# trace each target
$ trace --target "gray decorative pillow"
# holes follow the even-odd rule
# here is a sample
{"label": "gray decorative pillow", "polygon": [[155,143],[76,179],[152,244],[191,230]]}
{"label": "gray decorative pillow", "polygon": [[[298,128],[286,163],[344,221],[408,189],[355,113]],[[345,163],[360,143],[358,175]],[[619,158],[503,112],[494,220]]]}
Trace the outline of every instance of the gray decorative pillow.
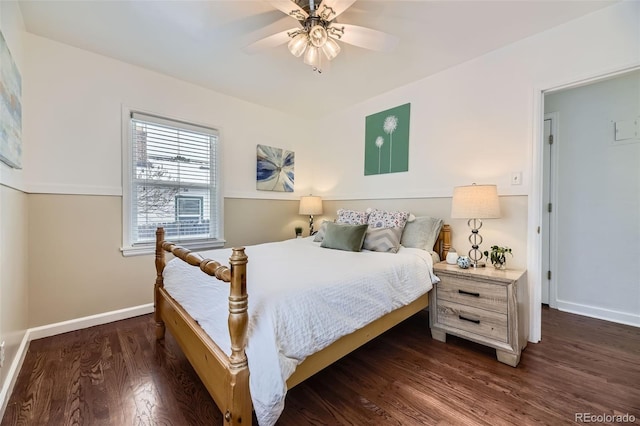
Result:
{"label": "gray decorative pillow", "polygon": [[327,227],[327,223],[331,222],[327,220],[324,220],[321,225],[315,236],[313,241],[315,242],[319,242],[323,241],[326,231]]}
{"label": "gray decorative pillow", "polygon": [[326,232],[320,247],[349,251],[360,252],[364,241],[365,235],[368,225],[351,225],[328,222]]}
{"label": "gray decorative pillow", "polygon": [[417,217],[413,222],[407,222],[404,229],[401,240],[401,245],[410,248],[417,248],[429,251],[432,251],[443,224],[443,220],[427,216]]}
{"label": "gray decorative pillow", "polygon": [[387,228],[373,228],[369,227],[366,232],[363,247],[363,249],[374,251],[383,252],[397,253],[400,245],[400,241],[403,229],[399,227]]}

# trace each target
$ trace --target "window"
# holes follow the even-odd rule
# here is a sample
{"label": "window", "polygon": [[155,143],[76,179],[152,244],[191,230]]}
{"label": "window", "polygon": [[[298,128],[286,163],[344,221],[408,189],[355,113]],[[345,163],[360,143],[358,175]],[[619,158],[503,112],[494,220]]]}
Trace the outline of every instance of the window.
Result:
{"label": "window", "polygon": [[203,197],[184,196],[180,195],[176,197],[175,203],[176,207],[176,221],[201,221],[203,216]]}
{"label": "window", "polygon": [[153,251],[156,227],[164,227],[166,238],[188,247],[197,249],[219,247],[224,244],[221,234],[221,198],[217,164],[217,156],[219,141],[217,130],[137,112],[127,111],[128,129],[126,137],[127,147],[124,165],[123,192],[124,236],[123,251],[124,255],[149,253]]}

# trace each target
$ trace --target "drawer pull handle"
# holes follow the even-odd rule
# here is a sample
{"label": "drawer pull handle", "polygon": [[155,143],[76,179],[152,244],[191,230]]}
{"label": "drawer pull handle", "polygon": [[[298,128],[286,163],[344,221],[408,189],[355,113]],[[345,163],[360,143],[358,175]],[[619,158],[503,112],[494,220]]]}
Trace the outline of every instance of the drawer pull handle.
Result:
{"label": "drawer pull handle", "polygon": [[480,324],[480,320],[467,318],[461,315],[459,315],[459,319],[462,320],[463,320],[477,324]]}
{"label": "drawer pull handle", "polygon": [[464,290],[458,290],[459,295],[460,294],[472,296],[476,297],[480,297],[480,293],[473,292],[469,292]]}

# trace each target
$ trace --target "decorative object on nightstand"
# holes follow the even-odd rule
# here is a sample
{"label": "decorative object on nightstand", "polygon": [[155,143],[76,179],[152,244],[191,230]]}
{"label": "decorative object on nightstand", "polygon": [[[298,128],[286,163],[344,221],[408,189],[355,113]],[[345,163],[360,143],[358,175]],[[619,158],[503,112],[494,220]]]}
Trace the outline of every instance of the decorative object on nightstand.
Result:
{"label": "decorative object on nightstand", "polygon": [[496,185],[476,185],[475,183],[471,185],[455,187],[453,193],[451,217],[468,219],[468,224],[471,229],[471,234],[468,241],[473,245],[468,255],[474,267],[482,267],[486,264],[481,261],[483,254],[479,248],[483,240],[478,230],[482,227],[482,219],[496,218],[500,218],[500,208]]}
{"label": "decorative object on nightstand", "polygon": [[459,268],[466,269],[468,269],[470,267],[471,263],[471,261],[469,257],[467,256],[459,256],[456,261],[456,265],[457,264]]}
{"label": "decorative object on nightstand", "polygon": [[431,332],[433,339],[446,343],[446,334],[452,334],[496,349],[496,356],[499,361],[514,367],[518,365],[522,351],[527,344],[529,325],[529,308],[526,272],[513,270],[496,270],[492,268],[479,268],[461,269],[456,266],[440,262],[434,266],[434,272],[441,279],[430,292],[429,311]]}
{"label": "decorative object on nightstand", "polygon": [[494,268],[504,270],[502,269],[506,269],[506,253],[512,255],[512,250],[508,247],[502,247],[494,245],[492,246],[490,251],[485,251],[484,254],[491,262]]}
{"label": "decorative object on nightstand", "polygon": [[455,249],[453,248],[451,248],[448,252],[446,258],[446,262],[449,264],[455,265],[456,264],[459,257]]}
{"label": "decorative object on nightstand", "polygon": [[295,234],[297,238],[300,238],[302,235],[303,228],[301,227],[295,227]]}
{"label": "decorative object on nightstand", "polygon": [[310,196],[302,196],[300,200],[299,209],[299,214],[304,215],[309,215],[309,223],[310,235],[314,235],[313,220],[313,216],[323,213],[322,201],[321,197],[309,195]]}

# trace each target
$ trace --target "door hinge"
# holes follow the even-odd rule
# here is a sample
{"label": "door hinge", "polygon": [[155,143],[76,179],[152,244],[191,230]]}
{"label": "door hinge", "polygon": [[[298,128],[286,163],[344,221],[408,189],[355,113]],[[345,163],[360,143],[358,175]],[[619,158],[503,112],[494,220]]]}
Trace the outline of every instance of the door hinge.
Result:
{"label": "door hinge", "polygon": [[549,213],[552,212],[552,203],[548,203],[548,211]]}
{"label": "door hinge", "polygon": [[547,279],[550,280],[551,280],[551,273],[550,269],[547,273]]}
{"label": "door hinge", "polygon": [[554,138],[552,134],[550,134],[548,138],[548,142],[551,146],[553,144],[554,140]]}

